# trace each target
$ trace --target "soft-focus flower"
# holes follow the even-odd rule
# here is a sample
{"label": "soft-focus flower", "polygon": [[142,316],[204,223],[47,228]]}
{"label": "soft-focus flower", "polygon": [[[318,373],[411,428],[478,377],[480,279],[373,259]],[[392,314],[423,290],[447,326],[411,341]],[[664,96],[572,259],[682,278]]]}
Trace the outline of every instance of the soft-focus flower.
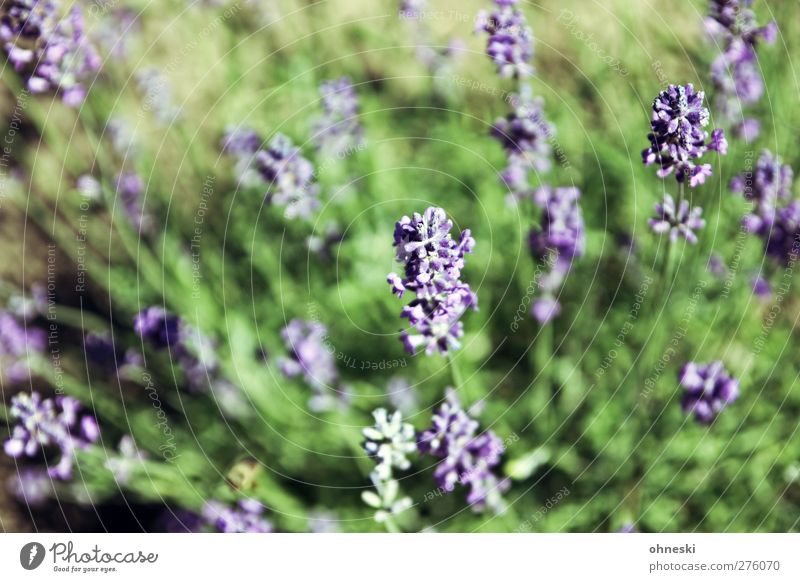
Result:
{"label": "soft-focus flower", "polygon": [[152,217],[145,212],[143,204],[143,198],[145,191],[145,183],[139,175],[133,172],[123,172],[118,175],[116,181],[116,193],[118,197],[126,216],[132,225],[140,232],[146,232],[150,230],[153,222]]}
{"label": "soft-focus flower", "polygon": [[754,171],[748,171],[733,178],[730,183],[730,189],[755,205],[752,213],[744,217],[744,224],[748,231],[763,236],[768,236],[774,222],[779,205],[790,198],[793,178],[793,172],[790,166],[782,163],[781,157],[772,154],[769,150],[763,150],[759,157]]}
{"label": "soft-focus flower", "polygon": [[739,381],[729,375],[721,361],[715,361],[708,364],[699,364],[691,361],[684,365],[679,374],[679,381],[684,391],[681,402],[684,412],[694,414],[697,421],[703,424],[710,424],[725,406],[735,401],[739,395]]}
{"label": "soft-focus flower", "polygon": [[88,446],[99,438],[99,430],[95,417],[82,413],[80,402],[68,396],[59,396],[54,399],[43,399],[36,391],[30,394],[20,393],[12,398],[10,412],[12,417],[17,421],[12,430],[11,436],[4,444],[5,453],[14,458],[38,456],[44,449],[59,449],[61,454],[59,462],[47,470],[51,477],[65,480],[71,478],[75,450]]}
{"label": "soft-focus flower", "polygon": [[179,107],[173,103],[172,92],[170,83],[166,76],[152,66],[136,73],[136,81],[139,89],[144,95],[142,108],[146,111],[152,112],[157,120],[164,125],[170,125],[177,119],[181,111]]}
{"label": "soft-focus flower", "polygon": [[178,317],[157,306],[152,306],[143,310],[134,317],[134,331],[145,341],[157,349],[168,349],[171,357],[182,370],[189,387],[194,392],[220,390],[225,393],[229,387],[221,376],[215,343],[197,329],[187,324]]}
{"label": "soft-focus flower", "polygon": [[362,146],[363,142],[363,129],[358,119],[359,113],[359,106],[358,97],[349,77],[343,77],[325,82],[320,86],[320,93],[324,112],[322,117],[313,124],[313,138],[319,149],[335,155],[343,155]]}
{"label": "soft-focus flower", "polygon": [[768,280],[760,275],[754,275],[751,280],[751,284],[754,295],[762,301],[768,301],[772,296],[772,287]]}
{"label": "soft-focus flower", "polygon": [[757,25],[754,12],[750,8],[751,0],[711,0],[709,15],[705,22],[707,30],[716,43],[721,45],[722,51],[713,62],[711,68],[711,76],[715,91],[715,106],[718,111],[733,128],[734,134],[750,141],[757,137],[759,130],[758,122],[751,118],[744,118],[743,106],[756,103],[762,96],[764,87],[756,56],[756,49],[759,42],[773,43],[777,34],[777,27],[774,21],[762,27]]}
{"label": "soft-focus flower", "polygon": [[88,174],[80,175],[76,182],[76,188],[81,195],[90,200],[95,201],[100,200],[102,193],[100,182],[92,176]]}
{"label": "soft-focus flower", "polygon": [[690,244],[694,244],[698,241],[695,231],[704,228],[706,222],[702,217],[703,208],[699,207],[690,208],[688,200],[681,200],[677,208],[671,195],[665,193],[662,201],[655,205],[656,217],[650,218],[648,222],[653,232],[660,234],[668,233],[671,242],[675,242],[679,236],[685,238]]}
{"label": "soft-focus flower", "polygon": [[120,441],[118,448],[119,453],[109,457],[105,463],[106,468],[113,473],[114,477],[118,484],[123,485],[129,482],[131,474],[142,466],[143,461],[147,458],[146,454],[138,449],[133,438],[129,435],[124,435]]}
{"label": "soft-focus flower", "polygon": [[583,219],[579,203],[580,191],[576,187],[553,188],[549,186],[542,186],[533,192],[533,202],[543,210],[541,226],[532,229],[529,236],[529,247],[534,258],[548,268],[548,272],[539,277],[537,282],[544,295],[533,302],[531,312],[533,316],[541,325],[545,325],[560,313],[561,307],[555,296],[569,271],[574,260],[585,253],[586,237]]}
{"label": "soft-focus flower", "polygon": [[319,206],[319,187],[315,182],[315,171],[310,161],[303,157],[300,151],[289,138],[279,133],[270,142],[266,149],[261,149],[255,153],[254,167],[268,186],[266,198],[269,203],[285,207],[286,218],[309,218]]}
{"label": "soft-focus flower", "polygon": [[517,78],[530,76],[534,70],[531,62],[534,52],[534,38],[532,29],[528,24],[523,13],[515,7],[517,0],[495,0],[496,7],[492,12],[482,11],[478,14],[475,27],[476,32],[483,32],[488,35],[486,53],[495,64],[501,77],[510,77]]}
{"label": "soft-focus flower", "polygon": [[439,487],[448,492],[452,492],[457,484],[468,486],[470,490],[467,496],[467,502],[476,510],[481,510],[487,506],[500,513],[504,507],[501,495],[508,487],[507,480],[498,478],[492,471],[499,465],[504,449],[503,441],[491,431],[479,432],[479,424],[462,409],[455,391],[448,389],[445,400],[434,414],[431,427],[420,434],[418,444],[419,451],[441,459],[435,470],[434,475]]}
{"label": "soft-focus flower", "polygon": [[508,157],[508,165],[501,177],[513,195],[518,197],[528,191],[528,172],[532,169],[538,172],[546,172],[552,165],[552,149],[550,141],[555,133],[554,127],[545,119],[543,111],[543,101],[539,98],[533,98],[531,88],[525,84],[518,95],[514,95],[511,101],[515,109],[504,118],[496,120],[491,130],[492,136],[499,141],[505,150]]}
{"label": "soft-focus flower", "polygon": [[20,320],[9,312],[0,312],[0,369],[4,378],[11,382],[21,382],[30,378],[30,361],[45,352],[47,344],[47,337],[44,330],[29,324],[24,320]]}
{"label": "soft-focus flower", "polygon": [[244,499],[239,501],[235,507],[230,507],[218,501],[210,501],[205,504],[202,515],[205,525],[220,533],[270,533],[274,531],[272,523],[262,515],[265,507],[260,503],[251,499]]}
{"label": "soft-focus flower", "polygon": [[665,177],[674,172],[679,183],[688,181],[691,188],[703,183],[711,173],[711,164],[694,164],[709,150],[714,150],[721,154],[727,153],[727,143],[721,129],[713,130],[711,138],[705,129],[709,121],[709,111],[703,104],[704,92],[695,92],[691,83],[684,86],[671,85],[659,94],[653,103],[651,121],[652,132],[647,136],[651,144],[642,154],[645,165],[659,164],[658,176]]}
{"label": "soft-focus flower", "polygon": [[13,67],[25,77],[28,89],[33,93],[59,92],[64,103],[72,107],[78,107],[85,98],[85,84],[100,67],[101,60],[85,33],[82,9],[76,3],[65,13],[59,0],[7,0],[0,5],[0,41]]}
{"label": "soft-focus flower", "polygon": [[721,279],[725,277],[728,271],[724,259],[721,254],[715,252],[710,255],[707,264],[708,271],[716,278]]}
{"label": "soft-focus flower", "polygon": [[407,292],[414,294],[414,299],[401,311],[401,317],[409,320],[410,328],[418,333],[413,334],[406,330],[401,333],[401,338],[408,352],[413,354],[422,347],[428,355],[436,352],[445,353],[460,346],[459,339],[463,334],[463,324],[459,321],[466,309],[477,309],[477,298],[468,285],[460,280],[465,254],[472,252],[475,242],[468,229],[463,231],[458,241],[454,240],[450,233],[453,225],[442,208],[430,207],[422,214],[416,213],[411,217],[405,216],[396,223],[394,237],[397,261],[404,266],[404,277],[391,273],[386,277],[394,294],[401,298]]}
{"label": "soft-focus flower", "polygon": [[411,466],[406,456],[416,451],[415,432],[412,425],[403,422],[401,413],[397,411],[389,415],[385,409],[380,408],[373,411],[375,422],[374,426],[363,429],[363,434],[365,438],[364,448],[368,455],[376,460],[376,471],[383,479],[391,476],[393,467],[404,471]]}
{"label": "soft-focus flower", "polygon": [[312,388],[314,394],[309,402],[309,407],[315,411],[329,410],[346,402],[346,394],[340,390],[338,373],[336,367],[333,348],[328,344],[328,330],[321,322],[293,319],[280,333],[290,357],[277,358],[278,367],[285,376],[290,378],[301,375],[308,386]]}

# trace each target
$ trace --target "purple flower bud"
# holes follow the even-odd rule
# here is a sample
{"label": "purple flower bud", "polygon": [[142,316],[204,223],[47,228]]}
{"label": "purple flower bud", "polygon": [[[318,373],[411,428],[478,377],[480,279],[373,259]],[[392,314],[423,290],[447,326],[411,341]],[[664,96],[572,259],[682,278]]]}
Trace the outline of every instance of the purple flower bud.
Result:
{"label": "purple flower bud", "polygon": [[488,34],[486,53],[495,64],[501,77],[512,78],[526,77],[532,75],[534,70],[531,64],[534,51],[534,41],[533,32],[527,22],[523,13],[514,7],[516,0],[494,0],[497,7],[492,13],[482,11],[478,14],[475,27],[476,32],[483,32]]}
{"label": "purple flower bud", "polygon": [[716,361],[709,364],[698,364],[694,362],[690,362],[684,365],[679,374],[679,381],[684,390],[681,404],[684,412],[694,414],[697,421],[703,424],[710,424],[725,406],[735,401],[739,395],[739,381],[729,376],[721,361]]}

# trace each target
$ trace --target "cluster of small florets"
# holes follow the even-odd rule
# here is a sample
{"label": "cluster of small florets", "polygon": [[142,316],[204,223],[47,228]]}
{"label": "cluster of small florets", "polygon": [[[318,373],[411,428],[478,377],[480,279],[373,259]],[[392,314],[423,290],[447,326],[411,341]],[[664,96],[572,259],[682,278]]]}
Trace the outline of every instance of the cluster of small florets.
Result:
{"label": "cluster of small florets", "polygon": [[45,351],[47,344],[47,337],[45,331],[29,323],[25,317],[21,317],[8,311],[0,311],[0,377],[12,383],[22,382],[29,379],[31,375],[30,360],[40,355]]}
{"label": "cluster of small florets", "polygon": [[651,132],[648,136],[651,146],[642,152],[644,165],[659,164],[658,177],[666,177],[674,172],[678,183],[688,182],[690,187],[694,187],[705,182],[706,178],[712,174],[711,164],[695,164],[709,150],[714,150],[723,155],[727,153],[727,142],[721,129],[714,129],[710,138],[705,128],[709,121],[709,111],[704,105],[704,92],[695,92],[692,84],[682,85],[671,85],[654,100],[651,119]]}
{"label": "cluster of small florets", "polygon": [[10,437],[4,444],[5,453],[14,458],[27,457],[36,457],[47,451],[60,450],[60,458],[58,464],[48,467],[48,475],[52,478],[66,480],[71,479],[74,460],[75,451],[86,447],[99,439],[99,429],[94,416],[82,413],[80,403],[73,398],[66,396],[59,396],[55,398],[42,398],[38,392],[20,393],[12,398],[10,411],[11,415],[16,421]]}
{"label": "cluster of small florets", "polygon": [[690,362],[684,365],[679,374],[679,381],[684,391],[681,402],[683,411],[694,415],[697,421],[703,424],[710,424],[725,407],[735,401],[739,395],[739,381],[729,375],[722,362],[716,361],[709,364],[701,364]]}
{"label": "cluster of small florets", "polygon": [[172,359],[176,362],[183,372],[189,388],[196,392],[205,391],[212,387],[225,391],[228,387],[221,385],[227,382],[222,379],[214,343],[193,327],[185,323],[177,316],[168,312],[160,307],[152,306],[139,312],[134,319],[134,332],[156,349],[167,349]]}
{"label": "cluster of small florets", "polygon": [[290,139],[282,134],[276,134],[266,147],[262,147],[263,141],[253,129],[242,127],[228,129],[223,138],[222,146],[224,151],[236,158],[240,184],[249,187],[261,184],[266,186],[266,202],[285,207],[285,217],[290,218],[309,218],[319,207],[319,186],[315,182],[315,170],[311,162],[302,155],[299,148],[295,147]]}
{"label": "cluster of small florets", "polygon": [[314,393],[309,402],[309,407],[315,411],[324,411],[346,403],[348,395],[341,390],[333,352],[328,342],[328,329],[320,322],[294,319],[280,332],[290,357],[278,358],[277,363],[282,373],[289,378],[301,376]]}
{"label": "cluster of small florets", "polygon": [[460,280],[465,254],[472,252],[475,242],[468,229],[463,230],[458,241],[454,240],[450,233],[453,225],[442,208],[430,207],[422,214],[416,213],[411,217],[405,216],[396,223],[394,237],[397,261],[404,265],[404,277],[391,273],[386,277],[394,294],[401,298],[407,292],[414,294],[414,299],[401,311],[401,317],[408,319],[412,333],[408,330],[401,332],[401,338],[408,352],[412,354],[423,348],[428,355],[436,352],[445,353],[460,346],[459,339],[463,334],[463,324],[459,321],[466,309],[477,309],[477,298],[468,285]]}
{"label": "cluster of small florets", "polygon": [[649,224],[653,232],[660,234],[668,234],[671,242],[675,242],[678,237],[682,237],[694,245],[698,240],[695,231],[704,228],[706,222],[702,217],[703,209],[699,207],[690,208],[689,202],[685,199],[680,201],[677,207],[671,195],[665,193],[662,201],[655,205],[656,216],[649,220]]}
{"label": "cluster of small florets", "polygon": [[320,150],[328,152],[334,155],[342,155],[360,147],[363,143],[363,129],[358,119],[359,111],[359,104],[357,95],[351,81],[347,76],[324,82],[320,87],[323,109],[323,116],[315,122],[313,129],[313,139]]}
{"label": "cluster of small florets", "polygon": [[64,103],[75,108],[84,101],[86,94],[84,84],[100,67],[100,59],[84,31],[83,15],[80,6],[74,5],[63,17],[61,3],[55,0],[10,0],[0,5],[0,40],[11,64],[25,77],[28,89],[33,93],[60,92]]}
{"label": "cluster of small florets", "polygon": [[748,5],[752,3],[748,0],[711,0],[709,16],[706,20],[706,29],[714,40],[722,46],[722,51],[711,65],[711,76],[716,95],[715,102],[717,110],[733,128],[735,134],[743,137],[749,141],[756,138],[760,129],[759,123],[756,119],[744,117],[743,106],[757,103],[763,94],[764,85],[757,61],[756,49],[758,43],[762,41],[772,44],[777,36],[777,27],[774,21],[762,27],[757,25],[755,15]]}
{"label": "cluster of small florets", "polygon": [[529,237],[529,245],[533,257],[549,269],[548,273],[538,279],[538,285],[544,294],[533,302],[531,313],[540,324],[544,325],[551,321],[560,311],[560,304],[555,296],[568,273],[574,260],[584,254],[586,241],[584,223],[579,203],[580,190],[574,187],[556,188],[542,186],[533,193],[533,202],[543,210],[541,226],[531,230]]}
{"label": "cluster of small florets", "polygon": [[733,192],[742,195],[745,199],[753,204],[753,212],[744,218],[744,225],[748,231],[761,236],[768,236],[774,224],[779,207],[791,198],[791,190],[793,178],[793,172],[791,167],[783,163],[780,157],[773,155],[769,150],[763,150],[758,159],[755,169],[736,176],[731,180],[730,187]]}
{"label": "cluster of small florets", "polygon": [[523,13],[515,7],[517,0],[495,0],[496,7],[492,12],[482,11],[478,14],[475,29],[488,35],[486,53],[495,64],[501,77],[510,77],[517,78],[529,76],[534,72],[531,63],[534,51],[534,41],[533,32],[527,22]]}
{"label": "cluster of small florets", "polygon": [[429,454],[440,459],[434,473],[437,483],[444,491],[451,492],[459,484],[470,487],[466,501],[478,512],[486,507],[501,513],[504,507],[501,495],[509,486],[508,482],[497,477],[493,471],[499,464],[505,448],[502,440],[491,431],[479,432],[479,423],[462,409],[456,393],[448,388],[446,394],[446,399],[434,414],[431,427],[420,434],[418,442],[419,451],[423,454]]}
{"label": "cluster of small florets", "polygon": [[529,192],[529,171],[546,172],[551,168],[552,149],[550,141],[554,135],[554,128],[544,117],[542,98],[534,98],[529,85],[523,85],[519,95],[512,96],[513,111],[506,116],[495,121],[490,134],[501,143],[507,154],[508,164],[502,175],[503,180],[514,198],[518,199]]}
{"label": "cluster of small florets", "polygon": [[219,501],[208,501],[202,509],[202,521],[198,529],[203,530],[207,529],[221,533],[270,533],[274,531],[272,523],[263,516],[265,509],[263,505],[254,499],[242,499],[233,508]]}
{"label": "cluster of small florets", "polygon": [[730,186],[732,191],[741,195],[753,204],[753,212],[744,217],[743,224],[748,231],[762,238],[764,242],[766,253],[786,265],[795,261],[800,253],[800,200],[791,200],[791,191],[793,179],[793,171],[791,167],[783,163],[780,157],[765,150],[760,155],[754,171],[748,171],[732,179]]}

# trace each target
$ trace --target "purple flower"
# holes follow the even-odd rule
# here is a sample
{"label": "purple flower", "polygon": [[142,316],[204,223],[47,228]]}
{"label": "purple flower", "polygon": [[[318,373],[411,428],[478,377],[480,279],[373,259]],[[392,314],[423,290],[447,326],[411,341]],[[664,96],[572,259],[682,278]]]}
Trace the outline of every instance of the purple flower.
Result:
{"label": "purple flower", "polygon": [[83,14],[79,6],[73,5],[65,16],[61,16],[61,2],[53,0],[8,0],[0,5],[0,41],[11,63],[26,79],[28,89],[33,93],[59,91],[65,104],[72,107],[80,106],[85,97],[84,83],[100,68],[101,60],[84,32]]}
{"label": "purple flower", "polygon": [[763,301],[767,301],[771,299],[772,295],[772,287],[768,280],[767,280],[760,275],[756,275],[752,277],[751,282],[753,292],[756,297]]}
{"label": "purple flower", "polygon": [[488,34],[486,53],[495,64],[501,77],[508,78],[517,78],[530,76],[534,70],[531,62],[534,51],[534,41],[533,32],[527,22],[523,13],[514,7],[518,0],[495,0],[496,8],[490,13],[482,11],[478,14],[475,27],[476,32],[483,32]]}
{"label": "purple flower", "polygon": [[145,191],[145,183],[139,175],[133,172],[123,172],[118,175],[116,181],[116,193],[121,203],[126,216],[132,225],[140,232],[146,232],[150,230],[153,224],[152,217],[145,213],[143,205],[143,198]]}
{"label": "purple flower", "polygon": [[533,202],[543,210],[541,227],[534,227],[529,234],[529,246],[534,259],[542,263],[549,271],[538,278],[538,286],[544,293],[543,297],[533,301],[531,313],[541,325],[545,325],[560,313],[561,307],[554,295],[561,286],[572,265],[573,260],[584,255],[586,241],[584,224],[579,204],[580,190],[573,187],[555,188],[548,186],[542,186],[533,192]]}
{"label": "purple flower", "polygon": [[335,155],[343,155],[363,145],[363,129],[358,120],[359,112],[359,104],[357,95],[349,77],[342,77],[324,82],[320,88],[320,92],[324,112],[322,117],[314,123],[313,128],[314,140],[320,150],[327,151]]}
{"label": "purple flower", "polygon": [[30,360],[44,352],[47,345],[47,337],[44,330],[27,324],[24,320],[20,322],[18,318],[7,312],[0,312],[0,364],[2,364],[2,375],[10,382],[21,382],[30,379]]}
{"label": "purple flower", "polygon": [[493,472],[500,462],[505,447],[502,440],[491,431],[479,432],[479,424],[462,409],[456,393],[448,388],[445,400],[433,416],[431,427],[420,434],[418,445],[419,451],[423,454],[429,454],[440,459],[434,473],[438,486],[448,492],[454,491],[456,484],[467,485],[470,489],[466,501],[478,512],[488,506],[495,511],[501,512],[504,506],[501,495],[509,486],[508,481],[497,477]]}
{"label": "purple flower", "polygon": [[134,330],[138,336],[147,341],[157,348],[164,348],[177,345],[180,340],[180,319],[175,315],[166,312],[162,307],[152,306],[143,310],[134,317]]}
{"label": "purple flower", "polygon": [[152,111],[157,121],[164,125],[170,125],[176,121],[182,109],[174,104],[171,93],[171,87],[168,78],[155,68],[150,67],[136,73],[136,80],[139,90],[144,94],[142,108],[146,111]]}
{"label": "purple flower", "polygon": [[190,389],[195,392],[214,389],[216,387],[226,390],[229,386],[222,386],[225,381],[221,378],[215,343],[198,330],[182,321],[179,317],[166,311],[162,307],[152,306],[143,310],[134,317],[134,331],[144,340],[157,349],[169,349],[170,355],[177,363],[183,372]]}
{"label": "purple flower", "polygon": [[678,182],[683,183],[688,179],[691,188],[703,183],[711,173],[711,164],[696,165],[694,160],[698,160],[709,150],[714,150],[721,154],[727,153],[727,143],[721,129],[713,130],[710,141],[708,133],[705,129],[709,120],[709,113],[703,104],[704,92],[695,92],[691,83],[685,86],[673,85],[660,93],[653,103],[651,122],[652,131],[648,136],[651,146],[642,152],[644,165],[651,165],[655,163],[659,164],[658,177],[665,177],[674,172]]}
{"label": "purple flower", "polygon": [[793,178],[793,172],[791,166],[783,164],[780,157],[773,155],[769,150],[763,150],[759,157],[754,171],[748,171],[733,178],[730,183],[730,188],[733,192],[741,195],[747,200],[754,203],[754,212],[744,218],[744,224],[749,231],[763,236],[767,236],[773,225],[778,207],[782,202],[791,198],[791,190]]}
{"label": "purple flower", "polygon": [[244,499],[239,501],[235,507],[230,507],[218,501],[210,501],[205,504],[202,515],[205,525],[220,533],[270,533],[274,531],[272,523],[262,515],[265,507],[260,503],[251,499]]}
{"label": "purple flower", "polygon": [[18,422],[14,426],[10,437],[4,444],[5,453],[14,458],[38,456],[44,449],[60,449],[61,455],[58,464],[49,468],[48,473],[51,477],[64,480],[71,479],[74,453],[76,449],[84,448],[99,439],[99,429],[94,416],[82,414],[80,402],[68,396],[60,396],[53,399],[43,399],[36,391],[30,394],[20,393],[12,398],[10,413]]}
{"label": "purple flower", "polygon": [[236,169],[239,184],[244,187],[254,187],[262,183],[261,175],[255,168],[255,155],[261,149],[263,140],[255,130],[246,126],[228,126],[225,131],[221,143],[222,151],[236,159]]}
{"label": "purple flower", "polygon": [[743,105],[749,105],[757,102],[763,94],[763,81],[757,62],[756,49],[759,42],[773,43],[777,34],[777,27],[774,21],[760,28],[756,23],[755,15],[750,8],[751,0],[711,0],[709,16],[706,20],[706,29],[714,40],[722,46],[722,52],[712,63],[711,76],[716,96],[715,104],[719,112],[733,128],[735,134],[749,141],[756,138],[760,129],[756,120],[743,118]]}
{"label": "purple flower", "polygon": [[725,277],[728,271],[724,259],[721,254],[715,252],[710,255],[707,264],[708,271],[716,278],[721,279]]}
{"label": "purple flower", "polygon": [[[309,403],[311,409],[317,411],[329,410],[345,401],[346,394],[339,390],[339,379],[335,364],[334,351],[328,340],[328,330],[321,322],[293,319],[280,333],[291,356],[278,358],[277,363],[282,373],[289,378],[301,375],[314,393]],[[331,392],[337,393],[336,398]]]}
{"label": "purple flower", "polygon": [[679,381],[684,391],[681,403],[684,412],[694,414],[697,421],[703,424],[710,424],[725,406],[735,401],[739,395],[739,381],[731,377],[725,369],[723,363],[719,361],[715,361],[709,364],[701,364],[690,362],[684,365],[679,374]]}
{"label": "purple flower", "polygon": [[463,231],[458,241],[454,240],[450,233],[453,225],[442,208],[430,207],[423,214],[415,213],[412,218],[405,216],[396,223],[394,237],[397,261],[404,265],[404,277],[391,273],[386,277],[394,294],[401,298],[408,291],[415,296],[401,312],[401,317],[408,319],[410,328],[418,333],[401,332],[401,340],[409,353],[414,354],[422,347],[428,355],[437,351],[443,354],[460,347],[459,338],[463,336],[463,325],[459,320],[467,309],[477,309],[477,298],[468,285],[460,280],[465,254],[472,252],[475,242],[468,229]]}
{"label": "purple flower", "polygon": [[262,149],[255,153],[254,167],[267,184],[267,194],[266,198],[269,203],[285,207],[286,218],[309,218],[319,206],[319,187],[315,182],[315,172],[312,163],[302,156],[299,149],[294,146],[289,138],[278,133],[271,141],[266,149]]}
{"label": "purple flower", "polygon": [[669,233],[670,242],[675,242],[680,235],[692,244],[697,243],[697,237],[694,231],[704,228],[706,222],[702,217],[703,208],[699,207],[690,208],[688,200],[682,200],[676,209],[674,199],[670,195],[665,193],[662,202],[655,204],[656,216],[647,221],[654,233],[661,234]]}
{"label": "purple flower", "polygon": [[491,130],[492,136],[500,142],[508,155],[508,165],[501,177],[513,194],[517,196],[528,191],[528,172],[530,168],[538,172],[545,172],[551,168],[552,148],[550,142],[555,132],[554,127],[546,120],[542,109],[543,101],[539,98],[533,98],[530,86],[524,85],[519,95],[514,95],[511,101],[514,105],[514,110],[504,118],[497,119]]}

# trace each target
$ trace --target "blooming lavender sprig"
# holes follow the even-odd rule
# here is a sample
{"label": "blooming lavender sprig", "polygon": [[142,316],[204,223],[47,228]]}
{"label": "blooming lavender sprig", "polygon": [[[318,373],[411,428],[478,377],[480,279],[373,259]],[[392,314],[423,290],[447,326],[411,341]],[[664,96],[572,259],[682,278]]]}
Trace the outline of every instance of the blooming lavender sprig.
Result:
{"label": "blooming lavender sprig", "polygon": [[733,192],[741,195],[747,200],[753,203],[754,207],[753,212],[745,217],[743,221],[744,225],[749,232],[764,236],[768,236],[775,220],[777,210],[782,203],[791,198],[791,190],[793,179],[793,171],[789,165],[783,164],[782,159],[767,150],[763,150],[758,159],[755,170],[744,173],[733,178],[730,183],[730,188]]}
{"label": "blooming lavender sprig", "polygon": [[404,277],[391,272],[387,277],[393,293],[402,298],[407,291],[416,296],[401,312],[401,317],[408,319],[410,328],[417,333],[412,334],[407,329],[401,333],[401,340],[409,353],[413,354],[423,347],[428,355],[438,351],[443,354],[460,347],[459,338],[463,336],[463,323],[459,321],[466,309],[477,309],[477,298],[468,285],[460,280],[465,254],[472,253],[475,243],[469,230],[465,228],[457,243],[450,233],[453,225],[442,208],[430,207],[422,214],[416,213],[411,217],[405,216],[396,223],[394,237],[397,261],[404,266]]}
{"label": "blooming lavender sprig", "polygon": [[31,361],[44,353],[47,345],[47,337],[45,331],[33,325],[29,325],[25,320],[7,311],[1,311],[0,316],[0,369],[4,378],[11,383],[27,381],[31,376]]}
{"label": "blooming lavender sprig", "polygon": [[282,373],[289,378],[301,376],[314,393],[309,402],[310,409],[316,411],[326,411],[346,403],[348,397],[339,387],[339,378],[335,363],[334,352],[328,341],[328,330],[321,322],[293,319],[280,333],[290,356],[278,358],[277,363]]}
{"label": "blooming lavender sprig", "polygon": [[255,167],[255,154],[261,149],[263,140],[253,128],[246,126],[228,126],[225,130],[221,143],[222,151],[236,159],[236,169],[239,185],[243,187],[254,187],[262,183],[262,177]]}
{"label": "blooming lavender sprig", "polygon": [[503,118],[496,120],[491,130],[491,135],[500,142],[506,152],[509,164],[502,174],[502,178],[515,199],[529,192],[528,174],[531,169],[541,173],[551,169],[552,147],[550,142],[555,134],[555,129],[544,117],[542,98],[534,98],[530,86],[524,85],[518,95],[513,95],[510,101],[514,107],[513,111]]}
{"label": "blooming lavender sprig", "polygon": [[84,32],[83,14],[80,6],[74,4],[62,18],[62,3],[55,0],[6,0],[0,7],[0,42],[14,68],[25,77],[28,89],[33,93],[60,92],[64,103],[72,107],[77,107],[84,101],[86,93],[84,85],[92,74],[99,70],[102,61]]}
{"label": "blooming lavender sprig", "polygon": [[61,455],[58,463],[48,469],[49,477],[65,480],[71,479],[75,450],[84,448],[99,439],[99,429],[95,418],[88,414],[82,414],[80,403],[76,399],[66,396],[44,399],[35,391],[30,394],[20,393],[13,397],[11,403],[11,416],[17,420],[10,437],[4,444],[5,453],[14,458],[27,457],[35,457],[47,449],[59,449]]}
{"label": "blooming lavender sprig", "polygon": [[252,499],[243,499],[238,502],[234,508],[218,501],[210,501],[205,504],[202,511],[203,525],[219,533],[270,533],[274,531],[272,523],[263,516],[265,507],[260,503]]}
{"label": "blooming lavender sprig", "polygon": [[488,34],[486,53],[495,64],[500,76],[506,78],[518,78],[530,76],[534,71],[531,61],[534,53],[534,38],[532,29],[528,24],[523,13],[515,7],[517,0],[495,0],[496,6],[491,13],[483,10],[478,13],[474,31]]}
{"label": "blooming lavender sprig", "polygon": [[349,77],[344,76],[338,79],[326,81],[320,87],[320,92],[323,108],[323,116],[314,122],[312,130],[318,149],[340,156],[362,146],[364,142],[363,128],[358,119],[359,113],[359,101],[354,87]]}
{"label": "blooming lavender sprig", "polygon": [[290,139],[284,135],[278,133],[270,142],[266,149],[261,149],[255,153],[255,167],[267,185],[267,202],[285,207],[285,216],[290,219],[297,218],[310,218],[319,207],[319,186],[315,182],[315,171],[311,162],[302,156],[299,148],[295,147]]}
{"label": "blooming lavender sprig", "polygon": [[544,295],[533,302],[531,314],[541,325],[545,325],[560,313],[561,307],[555,296],[571,268],[573,261],[584,255],[586,242],[585,228],[579,202],[581,193],[579,189],[574,187],[558,187],[542,186],[533,192],[533,202],[543,210],[541,226],[532,229],[529,236],[529,247],[534,258],[549,268],[549,272],[538,279],[538,285]]}
{"label": "blooming lavender sprig", "polygon": [[700,364],[693,362],[686,363],[679,372],[679,381],[684,391],[681,402],[682,409],[686,413],[693,413],[697,421],[702,424],[710,424],[717,416],[725,406],[735,401],[739,395],[739,381],[729,375],[721,361],[715,361],[708,364]]}
{"label": "blooming lavender sprig", "polygon": [[499,513],[505,509],[501,494],[509,487],[508,480],[498,478],[492,471],[499,465],[504,449],[503,441],[492,431],[479,432],[479,423],[468,415],[461,407],[457,394],[451,389],[447,389],[445,400],[433,415],[432,426],[420,434],[418,441],[419,451],[423,454],[429,454],[440,459],[434,473],[438,486],[447,492],[452,492],[457,484],[468,486],[470,490],[467,496],[467,501],[474,510],[480,511],[487,507]]}
{"label": "blooming lavender sprig", "polygon": [[409,497],[398,498],[399,484],[394,477],[394,469],[406,470],[411,466],[407,456],[417,450],[415,431],[411,425],[403,422],[402,415],[398,410],[390,415],[383,407],[373,411],[375,422],[374,427],[367,427],[362,431],[365,438],[364,448],[368,455],[375,460],[375,468],[370,475],[375,491],[363,491],[362,496],[365,503],[376,510],[374,518],[378,523],[386,523],[390,530],[395,528],[393,518],[409,508],[412,503]]}
{"label": "blooming lavender sprig", "polygon": [[651,127],[652,131],[648,136],[651,146],[642,152],[645,165],[659,164],[659,169],[657,173],[659,177],[666,177],[674,172],[678,183],[688,182],[691,188],[703,183],[712,173],[711,164],[695,164],[709,150],[714,150],[723,155],[727,153],[727,143],[722,129],[714,129],[710,138],[705,128],[709,122],[709,111],[704,105],[704,92],[695,92],[692,84],[682,85],[671,85],[659,94],[652,105]]}
{"label": "blooming lavender sprig", "polygon": [[655,205],[656,216],[648,220],[651,230],[658,234],[669,234],[669,240],[674,243],[679,237],[683,237],[688,243],[696,244],[698,240],[695,231],[704,228],[706,222],[702,217],[703,209],[699,207],[690,208],[689,202],[683,199],[676,208],[675,202],[671,195],[665,193],[662,201]]}
{"label": "blooming lavender sprig", "polygon": [[749,141],[758,136],[759,124],[757,120],[744,117],[743,106],[756,103],[762,96],[764,87],[757,61],[756,50],[758,43],[762,41],[772,45],[777,35],[777,24],[773,21],[764,26],[758,26],[754,12],[750,8],[751,0],[711,0],[709,15],[705,21],[706,29],[712,38],[722,46],[722,51],[713,62],[711,68],[711,76],[715,91],[715,104],[718,111],[733,128],[734,134],[743,137]]}

